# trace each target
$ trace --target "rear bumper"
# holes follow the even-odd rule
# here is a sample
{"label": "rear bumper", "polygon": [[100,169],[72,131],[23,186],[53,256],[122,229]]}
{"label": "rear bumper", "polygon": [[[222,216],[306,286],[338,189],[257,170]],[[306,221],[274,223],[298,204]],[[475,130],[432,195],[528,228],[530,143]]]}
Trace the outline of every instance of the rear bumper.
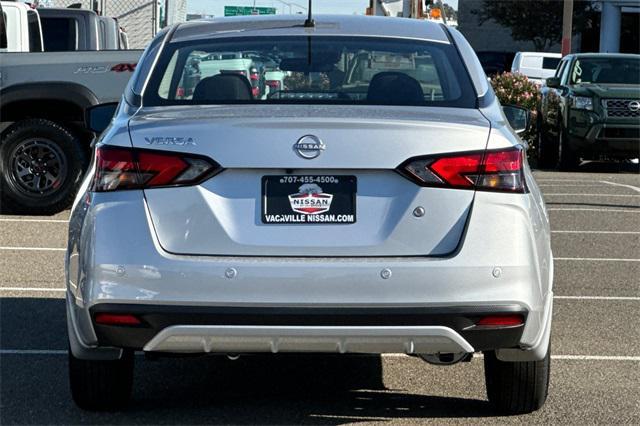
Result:
{"label": "rear bumper", "polygon": [[404,308],[373,309],[369,308],[247,308],[148,306],[103,303],[90,309],[93,320],[98,313],[131,314],[140,319],[141,324],[136,326],[106,325],[94,323],[99,345],[149,351],[178,352],[358,352],[378,353],[391,352],[410,353],[470,352],[502,348],[517,348],[525,325],[495,328],[479,327],[475,323],[485,316],[515,314],[526,320],[528,311],[517,305],[474,307]]}
{"label": "rear bumper", "polygon": [[[462,245],[454,255],[447,257],[397,257],[305,258],[190,256],[169,254],[159,246],[149,219],[142,194],[137,191],[94,194],[95,202],[79,203],[72,214],[67,259],[68,306],[74,354],[81,349],[88,358],[90,351],[109,347],[172,351],[184,351],[161,342],[147,345],[157,336],[168,333],[171,339],[198,339],[200,351],[205,349],[202,343],[229,339],[228,330],[239,331],[238,326],[249,326],[232,339],[235,344],[217,349],[207,343],[212,351],[259,350],[283,340],[294,340],[286,350],[306,351],[304,341],[297,333],[317,327],[322,348],[353,347],[354,327],[366,327],[363,332],[376,343],[366,351],[405,350],[405,344],[427,336],[438,336],[442,327],[461,337],[474,351],[513,348],[527,352],[538,345],[548,320],[547,307],[551,302],[552,260],[548,237],[548,224],[540,206],[536,204],[531,194],[501,194],[477,193]],[[516,310],[526,316],[525,325],[513,330],[466,330],[480,314],[510,312]],[[134,328],[95,325],[96,312],[124,309],[141,317],[146,327]],[[261,336],[255,347],[238,347],[247,334]],[[291,326],[295,328],[295,339],[288,335]]]}

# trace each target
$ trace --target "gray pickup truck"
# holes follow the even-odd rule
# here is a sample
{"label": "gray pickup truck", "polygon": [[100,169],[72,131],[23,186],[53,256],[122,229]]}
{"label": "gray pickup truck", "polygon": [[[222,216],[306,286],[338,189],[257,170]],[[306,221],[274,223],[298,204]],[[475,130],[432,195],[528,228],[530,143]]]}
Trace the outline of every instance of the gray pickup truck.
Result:
{"label": "gray pickup truck", "polygon": [[[91,11],[67,10],[64,17],[54,10],[40,9],[44,17],[42,22],[45,52],[17,53],[0,52],[0,207],[4,210],[29,213],[48,214],[64,209],[73,199],[89,161],[90,143],[95,135],[85,125],[85,112],[90,106],[119,100],[142,52],[134,50],[98,50],[101,37],[97,27],[102,21]],[[60,22],[53,22],[60,32],[54,41],[49,41],[46,19],[80,19],[83,25]],[[98,39],[84,39],[82,47],[76,44],[80,42],[79,32],[72,38],[68,28],[98,34]],[[48,43],[52,44],[52,50],[63,50],[46,52]],[[60,31],[66,28],[68,35],[63,37]],[[70,40],[74,41],[74,46],[64,45]],[[69,11],[75,14],[76,18],[70,17]]]}

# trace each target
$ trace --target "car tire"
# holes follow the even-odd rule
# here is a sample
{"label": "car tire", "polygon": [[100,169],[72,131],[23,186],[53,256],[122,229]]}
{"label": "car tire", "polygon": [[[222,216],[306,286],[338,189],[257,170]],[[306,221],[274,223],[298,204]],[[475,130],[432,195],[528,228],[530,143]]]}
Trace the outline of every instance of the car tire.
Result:
{"label": "car tire", "polygon": [[563,131],[559,132],[558,151],[558,164],[557,168],[561,171],[571,171],[575,170],[578,166],[580,162],[578,155],[569,145],[565,135]]}
{"label": "car tire", "polygon": [[69,378],[72,397],[78,407],[86,410],[97,411],[111,411],[124,408],[129,401],[132,389],[134,360],[132,351],[123,351],[122,357],[117,360],[84,360],[75,357],[69,348],[68,356],[69,360]]}
{"label": "car tire", "polygon": [[558,156],[559,152],[557,139],[556,141],[551,140],[542,127],[539,127],[538,134],[538,143],[537,158],[538,162],[537,167],[544,169],[554,168],[558,163]]}
{"label": "car tire", "polygon": [[543,360],[536,361],[505,362],[498,359],[494,351],[484,353],[484,361],[486,388],[488,399],[502,414],[521,414],[530,413],[539,409],[543,406],[547,398],[550,373],[550,358],[549,351]]}
{"label": "car tire", "polygon": [[0,185],[3,189],[1,196],[3,207],[15,213],[42,214],[54,214],[68,207],[72,202],[81,183],[86,163],[86,156],[78,140],[69,130],[54,122],[43,119],[28,119],[16,123],[3,133],[0,148]]}

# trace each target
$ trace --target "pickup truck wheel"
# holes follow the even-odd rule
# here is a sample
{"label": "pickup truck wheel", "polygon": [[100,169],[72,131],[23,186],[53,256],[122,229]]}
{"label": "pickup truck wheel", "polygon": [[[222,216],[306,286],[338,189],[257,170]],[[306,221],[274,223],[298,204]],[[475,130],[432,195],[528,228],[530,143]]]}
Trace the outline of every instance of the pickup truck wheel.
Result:
{"label": "pickup truck wheel", "polygon": [[551,140],[541,127],[539,127],[538,134],[538,148],[537,152],[538,168],[554,168],[558,162],[558,142]]}
{"label": "pickup truck wheel", "polygon": [[539,361],[504,362],[497,359],[494,351],[484,352],[484,363],[487,395],[490,402],[501,412],[507,414],[523,414],[535,411],[542,407],[547,397],[550,372],[550,358],[549,351],[544,359]]}
{"label": "pickup truck wheel", "polygon": [[134,360],[132,351],[124,351],[121,359],[115,360],[84,360],[75,357],[69,348],[68,352],[70,385],[72,396],[77,406],[85,410],[100,411],[117,410],[125,407],[130,397],[132,389]]}
{"label": "pickup truck wheel", "polygon": [[86,157],[77,139],[68,130],[56,123],[42,119],[27,119],[19,122],[10,127],[3,135],[0,147],[0,177],[3,189],[2,202],[13,211],[42,214],[51,214],[62,210],[70,205],[80,184],[86,163]]}
{"label": "pickup truck wheel", "polygon": [[568,143],[567,139],[563,131],[559,132],[558,151],[558,169],[561,171],[571,171],[576,169],[579,165],[580,161],[576,152],[572,150]]}

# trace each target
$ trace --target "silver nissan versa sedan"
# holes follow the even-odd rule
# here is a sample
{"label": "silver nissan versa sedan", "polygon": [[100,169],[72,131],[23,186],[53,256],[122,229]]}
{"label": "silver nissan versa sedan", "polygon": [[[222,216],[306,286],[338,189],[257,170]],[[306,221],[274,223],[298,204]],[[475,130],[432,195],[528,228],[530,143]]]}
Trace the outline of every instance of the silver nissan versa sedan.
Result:
{"label": "silver nissan versa sedan", "polygon": [[156,355],[199,354],[312,353],[363,354],[402,353],[442,365],[467,360],[475,353],[483,352],[488,399],[503,413],[526,413],[543,406],[549,381],[553,266],[548,220],[543,201],[527,163],[522,142],[516,134],[529,118],[522,109],[500,106],[471,47],[457,30],[431,22],[383,17],[317,16],[314,25],[303,25],[303,18],[278,16],[219,19],[180,24],[158,34],[143,55],[109,126],[114,105],[95,106],[88,118],[93,130],[104,130],[95,145],[92,164],[73,207],[66,264],[70,380],[73,398],[81,408],[112,409],[123,406],[131,394],[134,350]]}

